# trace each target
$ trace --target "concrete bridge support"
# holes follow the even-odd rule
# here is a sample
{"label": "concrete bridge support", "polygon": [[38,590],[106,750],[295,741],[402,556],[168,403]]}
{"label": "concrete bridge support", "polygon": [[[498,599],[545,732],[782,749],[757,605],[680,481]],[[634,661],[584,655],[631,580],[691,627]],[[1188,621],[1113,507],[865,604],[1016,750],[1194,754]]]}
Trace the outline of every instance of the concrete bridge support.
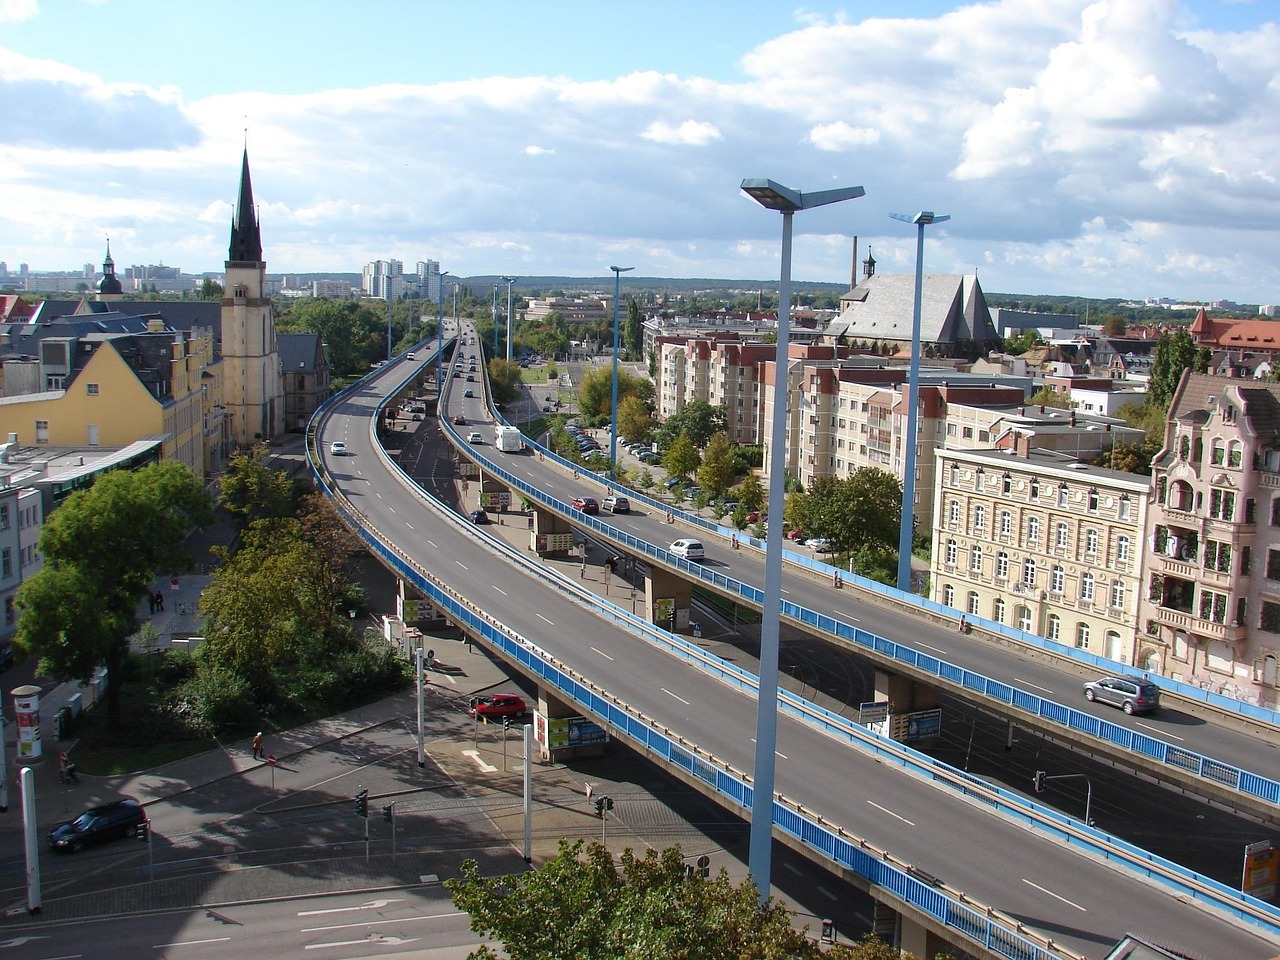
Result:
{"label": "concrete bridge support", "polygon": [[880,702],[888,701],[890,705],[890,714],[901,714],[934,709],[937,705],[937,693],[934,687],[918,683],[910,678],[877,668],[875,675],[876,700]]}
{"label": "concrete bridge support", "polygon": [[[580,711],[561,700],[556,692],[540,686],[538,693],[538,715],[535,719],[535,736],[543,762],[558,763],[577,759],[603,756],[607,747],[607,738],[583,743],[576,734],[583,730]],[[592,724],[591,729],[599,730]]]}
{"label": "concrete bridge support", "polygon": [[687,633],[690,629],[690,619],[692,584],[671,572],[649,565],[645,579],[644,614],[651,623],[677,633]]}
{"label": "concrete bridge support", "polygon": [[535,506],[530,516],[529,549],[539,556],[556,555],[568,555],[575,546],[574,531],[571,523],[565,518]]}

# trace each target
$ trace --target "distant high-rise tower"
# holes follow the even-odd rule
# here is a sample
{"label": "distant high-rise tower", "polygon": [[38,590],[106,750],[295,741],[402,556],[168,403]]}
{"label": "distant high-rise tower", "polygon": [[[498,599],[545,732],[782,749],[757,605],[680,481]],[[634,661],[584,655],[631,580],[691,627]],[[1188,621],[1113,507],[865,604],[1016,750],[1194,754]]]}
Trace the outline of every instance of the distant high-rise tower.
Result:
{"label": "distant high-rise tower", "polygon": [[108,238],[105,258],[103,264],[103,276],[97,287],[97,299],[101,301],[123,300],[123,287],[115,272],[114,262],[111,256]]}
{"label": "distant high-rise tower", "polygon": [[242,447],[283,434],[285,409],[283,380],[270,299],[265,293],[266,264],[263,259],[260,230],[255,212],[246,147],[243,158],[238,201],[233,219],[221,311],[221,350],[225,371],[223,397],[232,425],[232,433],[236,443]]}

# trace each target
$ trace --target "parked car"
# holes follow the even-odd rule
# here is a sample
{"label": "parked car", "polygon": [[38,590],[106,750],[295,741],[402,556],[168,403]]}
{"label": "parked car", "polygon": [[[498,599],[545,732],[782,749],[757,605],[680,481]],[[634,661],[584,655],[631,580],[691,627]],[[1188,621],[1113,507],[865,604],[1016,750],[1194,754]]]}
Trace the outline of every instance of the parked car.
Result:
{"label": "parked car", "polygon": [[478,509],[470,512],[469,516],[472,523],[479,525],[481,525],[489,523],[489,518],[486,511]]}
{"label": "parked car", "polygon": [[687,482],[684,477],[677,476],[670,477],[664,482],[664,486],[669,490],[672,490],[676,487],[684,484]]}
{"label": "parked car", "polygon": [[637,454],[638,459],[645,464],[656,464],[660,459],[657,454],[649,450],[645,450]]}
{"label": "parked car", "polygon": [[524,700],[520,696],[513,694],[495,694],[487,697],[474,699],[467,711],[468,716],[484,719],[499,719],[507,717],[522,718],[527,714],[527,707]]}
{"label": "parked car", "polygon": [[467,442],[470,444],[480,444],[483,442],[481,433],[478,431],[472,431],[468,433]]}
{"label": "parked car", "polygon": [[1091,702],[1100,702],[1121,708],[1127,715],[1156,711],[1160,705],[1160,690],[1155,684],[1136,678],[1110,676],[1084,682],[1084,697]]}
{"label": "parked car", "polygon": [[15,659],[14,651],[11,645],[6,644],[0,648],[0,672],[6,671],[14,665]]}
{"label": "parked car", "polygon": [[601,504],[601,508],[606,511],[616,514],[621,513],[629,513],[630,509],[629,499],[627,497],[618,495],[611,495],[604,498]]}
{"label": "parked car", "polygon": [[784,535],[786,539],[803,543],[806,539],[802,531],[798,528],[791,528],[785,531]]}
{"label": "parked car", "polygon": [[701,541],[690,538],[680,538],[671,543],[668,549],[670,553],[689,560],[700,561],[705,560],[705,551]]}
{"label": "parked car", "polygon": [[99,806],[88,809],[74,819],[59,824],[48,834],[48,843],[53,850],[65,852],[78,852],[86,846],[126,836],[135,836],[141,824],[147,823],[147,817],[142,804],[130,796]]}
{"label": "parked car", "polygon": [[331,455],[336,456],[345,456],[347,452],[346,444],[342,441],[333,441],[330,446]]}
{"label": "parked car", "polygon": [[830,540],[826,538],[813,538],[806,541],[806,544],[817,552],[829,552],[833,549]]}
{"label": "parked car", "polygon": [[572,506],[586,514],[597,514],[599,511],[599,504],[594,497],[584,496],[578,496],[572,502]]}

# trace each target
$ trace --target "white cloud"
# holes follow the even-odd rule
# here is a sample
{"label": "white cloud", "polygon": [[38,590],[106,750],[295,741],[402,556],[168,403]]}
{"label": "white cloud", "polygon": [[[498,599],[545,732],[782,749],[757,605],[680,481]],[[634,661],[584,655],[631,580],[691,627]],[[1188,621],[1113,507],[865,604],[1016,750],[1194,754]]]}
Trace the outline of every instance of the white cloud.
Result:
{"label": "white cloud", "polygon": [[641,135],[644,139],[664,144],[673,144],[703,146],[714,141],[723,139],[722,135],[715,125],[704,121],[686,120],[676,127],[664,121],[655,121],[648,126]]}
{"label": "white cloud", "polygon": [[819,150],[834,152],[848,151],[856,147],[878,143],[880,139],[880,131],[870,128],[854,128],[841,119],[832,123],[815,125],[810,131],[808,139]]}
{"label": "white cloud", "polygon": [[534,156],[553,155],[557,151],[553,148],[548,148],[536,145],[529,145],[524,148],[524,153],[529,156]]}
{"label": "white cloud", "polygon": [[34,18],[39,12],[39,6],[37,0],[0,0],[0,22],[20,22]]}

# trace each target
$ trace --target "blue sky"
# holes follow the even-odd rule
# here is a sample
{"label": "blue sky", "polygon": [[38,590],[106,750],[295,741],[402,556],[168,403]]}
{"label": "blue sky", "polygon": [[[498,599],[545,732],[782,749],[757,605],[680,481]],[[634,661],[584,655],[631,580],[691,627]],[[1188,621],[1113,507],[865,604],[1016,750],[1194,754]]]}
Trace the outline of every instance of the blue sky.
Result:
{"label": "blue sky", "polygon": [[706,3],[346,3],[287,0],[178,5],[132,0],[0,0],[0,261],[59,270],[99,261],[108,234],[118,264],[166,262],[191,271],[221,268],[245,127],[270,271],[356,271],[370,258],[437,259],[454,274],[602,276],[610,263],[635,264],[638,275],[767,279],[777,276],[778,219],[739,196],[741,178],[767,176],[803,190],[861,183],[866,198],[797,217],[795,275],[806,280],[846,281],[853,235],[890,273],[913,269],[914,235],[887,214],[933,208],[954,218],[930,232],[925,265],[930,272],[978,272],[986,290],[1280,302],[1280,8],[1270,0],[996,0],[992,2]]}

